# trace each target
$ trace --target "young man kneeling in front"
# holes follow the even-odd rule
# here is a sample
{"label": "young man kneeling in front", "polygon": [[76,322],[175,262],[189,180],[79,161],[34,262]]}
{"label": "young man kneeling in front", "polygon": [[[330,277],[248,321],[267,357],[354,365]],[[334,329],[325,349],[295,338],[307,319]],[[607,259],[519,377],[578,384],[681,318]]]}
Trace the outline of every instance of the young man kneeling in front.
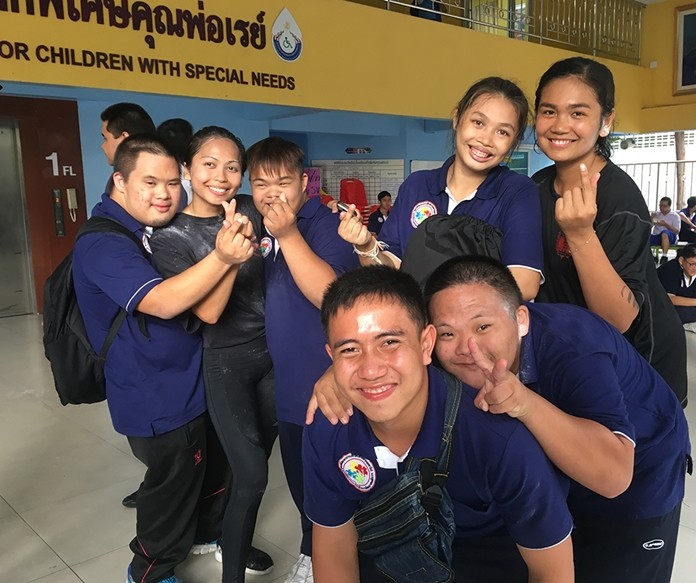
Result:
{"label": "young man kneeling in front", "polygon": [[[329,287],[322,305],[322,321],[328,340],[327,349],[333,361],[338,390],[355,407],[354,417],[349,424],[334,426],[321,414],[304,432],[303,455],[305,466],[305,512],[313,522],[313,552],[314,576],[317,583],[410,580],[410,558],[406,556],[403,573],[390,573],[391,579],[384,578],[369,558],[357,551],[358,535],[353,518],[360,507],[401,472],[410,458],[437,458],[440,449],[448,390],[446,374],[430,366],[436,331],[427,321],[423,297],[417,283],[408,274],[377,265],[345,274]],[[455,382],[462,400],[455,418],[447,490],[453,502],[456,529],[451,567],[458,583],[527,581],[560,583],[573,582],[573,564],[570,534],[572,523],[565,501],[566,489],[534,438],[521,423],[506,416],[490,416],[473,406],[478,391]],[[526,333],[525,323],[519,323],[519,335]],[[514,345],[509,358],[514,358]]]}

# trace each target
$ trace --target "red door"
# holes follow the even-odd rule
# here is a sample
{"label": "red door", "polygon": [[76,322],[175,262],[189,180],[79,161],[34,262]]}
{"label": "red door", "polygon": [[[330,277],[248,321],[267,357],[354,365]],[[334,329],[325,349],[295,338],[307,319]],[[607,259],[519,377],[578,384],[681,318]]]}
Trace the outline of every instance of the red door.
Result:
{"label": "red door", "polygon": [[23,185],[24,206],[26,210],[27,235],[36,302],[35,311],[40,312],[43,300],[43,285],[47,277],[72,248],[77,229],[86,221],[85,196],[77,106],[75,101],[0,96],[0,118],[13,124],[18,128],[19,142],[19,163]]}

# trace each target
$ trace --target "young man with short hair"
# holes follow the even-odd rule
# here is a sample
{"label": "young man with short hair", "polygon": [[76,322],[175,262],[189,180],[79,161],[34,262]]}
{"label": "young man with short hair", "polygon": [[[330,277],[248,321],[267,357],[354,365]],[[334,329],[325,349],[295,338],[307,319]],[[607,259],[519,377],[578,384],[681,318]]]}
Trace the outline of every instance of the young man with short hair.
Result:
{"label": "young man with short hair", "polygon": [[301,516],[303,533],[299,559],[286,579],[287,583],[312,582],[312,565],[311,524],[303,514],[302,441],[305,413],[315,382],[326,369],[330,362],[323,348],[324,338],[320,320],[319,308],[325,289],[339,275],[359,265],[351,246],[337,235],[339,217],[321,203],[320,197],[308,198],[306,193],[307,177],[303,170],[304,152],[295,144],[277,137],[270,137],[253,145],[247,152],[247,163],[254,204],[264,218],[264,225],[269,235],[260,241],[266,275],[266,334],[275,372],[278,432],[284,469],[290,491]]}
{"label": "young man with short hair", "polygon": [[678,400],[664,380],[615,328],[585,309],[572,305],[525,303],[510,271],[499,262],[483,257],[460,257],[443,264],[430,278],[425,289],[431,320],[437,330],[438,339],[435,352],[443,368],[480,390],[474,402],[485,412],[517,418],[526,426],[555,465],[572,479],[568,501],[575,525],[573,536],[576,582],[581,583],[669,583],[673,565],[686,472],[692,472],[687,422]]}
{"label": "young man with short hair", "polygon": [[659,203],[659,212],[651,213],[653,225],[650,238],[650,246],[661,246],[662,254],[659,261],[660,266],[668,261],[667,256],[670,245],[675,245],[680,231],[681,220],[678,214],[671,210],[672,200],[668,197],[662,197]]}
{"label": "young man with short hair", "polygon": [[[253,242],[242,231],[246,218],[229,212],[219,233],[215,249],[199,263],[175,277],[164,280],[151,264],[146,227],[161,227],[170,221],[177,210],[180,193],[179,170],[175,157],[159,138],[143,134],[124,139],[115,152],[113,187],[93,210],[93,215],[108,218],[128,228],[143,244],[143,249],[131,238],[114,233],[91,233],[77,239],[73,255],[73,273],[76,295],[91,344],[100,348],[115,317],[123,309],[128,313],[107,355],[105,365],[107,402],[115,430],[127,437],[134,455],[148,467],[137,497],[136,536],[129,545],[135,555],[128,569],[127,581],[143,583],[178,583],[173,569],[185,559],[194,541],[218,539],[225,492],[216,492],[223,479],[214,475],[217,465],[207,449],[208,435],[215,435],[206,411],[201,369],[202,341],[199,334],[188,334],[174,317],[201,301],[242,257],[246,256]],[[205,502],[199,502],[203,494],[210,494]]]}
{"label": "young man with short hair", "polygon": [[377,200],[378,198],[379,207],[369,216],[368,223],[368,230],[376,236],[378,236],[384,223],[387,219],[392,205],[392,199],[391,194],[387,191],[381,191],[378,195]]}
{"label": "young man with short hair", "polygon": [[658,268],[657,273],[660,280],[675,308],[686,330],[690,332],[696,332],[696,244],[689,244],[677,251],[677,257]]}
{"label": "young man with short hair", "polygon": [[117,147],[127,137],[143,133],[154,134],[156,130],[154,123],[148,113],[138,104],[123,102],[108,106],[101,114],[101,133],[103,140],[102,149],[110,166],[114,166],[114,158]]}
{"label": "young man with short hair", "polygon": [[[322,317],[338,390],[354,407],[355,413],[348,424],[334,426],[320,414],[305,431],[303,449],[305,468],[305,509],[313,524],[315,579],[317,583],[357,583],[363,581],[409,581],[409,558],[404,556],[404,573],[383,579],[364,555],[360,557],[356,545],[358,536],[353,518],[360,505],[402,471],[409,456],[419,459],[437,457],[442,436],[447,392],[445,375],[430,365],[437,330],[427,323],[421,288],[409,274],[383,266],[369,266],[344,275],[331,285],[322,303]],[[534,438],[521,423],[504,416],[488,416],[474,406],[477,390],[462,384],[459,409],[455,419],[447,488],[453,502],[456,536],[453,548],[453,568],[457,583],[573,582],[573,566],[570,536],[572,523],[558,475]],[[518,330],[516,322],[508,327]]]}
{"label": "young man with short hair", "polygon": [[679,217],[681,221],[681,226],[678,238],[679,241],[692,243],[696,241],[696,196],[690,196],[686,202],[687,206],[679,211]]}

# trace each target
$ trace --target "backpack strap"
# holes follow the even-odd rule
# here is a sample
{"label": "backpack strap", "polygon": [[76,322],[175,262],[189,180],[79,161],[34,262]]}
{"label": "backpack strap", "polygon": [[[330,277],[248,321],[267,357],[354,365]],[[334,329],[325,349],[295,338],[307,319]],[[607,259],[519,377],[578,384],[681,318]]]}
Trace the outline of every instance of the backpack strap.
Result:
{"label": "backpack strap", "polygon": [[445,407],[445,416],[440,450],[437,461],[429,458],[421,460],[420,469],[420,480],[423,491],[421,502],[426,512],[432,516],[440,506],[448,476],[452,442],[452,435],[458,412],[461,398],[461,384],[459,380],[448,374],[444,373],[447,392]]}
{"label": "backpack strap", "polygon": [[120,234],[129,238],[136,243],[143,254],[147,253],[142,242],[131,230],[114,220],[100,216],[95,216],[87,220],[79,229],[75,239],[76,241],[85,235],[95,233],[111,233]]}
{"label": "backpack strap", "polygon": [[[138,247],[143,255],[147,257],[147,252],[141,240],[128,228],[114,220],[100,216],[94,216],[87,220],[78,231],[75,239],[76,241],[84,235],[96,233],[112,233],[122,235],[131,239]],[[127,312],[124,308],[120,308],[110,327],[105,340],[99,353],[99,357],[104,359],[119,330],[127,316]],[[144,314],[138,312],[135,314],[141,333],[148,339],[147,326]]]}

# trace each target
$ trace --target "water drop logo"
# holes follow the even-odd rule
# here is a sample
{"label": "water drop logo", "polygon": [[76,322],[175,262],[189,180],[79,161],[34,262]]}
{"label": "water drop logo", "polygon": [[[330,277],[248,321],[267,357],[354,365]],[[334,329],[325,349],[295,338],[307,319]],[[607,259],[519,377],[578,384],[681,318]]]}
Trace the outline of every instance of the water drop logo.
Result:
{"label": "water drop logo", "polygon": [[274,22],[272,29],[272,34],[273,46],[277,55],[283,60],[289,62],[296,61],[300,56],[302,52],[302,34],[298,25],[290,12],[287,8],[283,8]]}

